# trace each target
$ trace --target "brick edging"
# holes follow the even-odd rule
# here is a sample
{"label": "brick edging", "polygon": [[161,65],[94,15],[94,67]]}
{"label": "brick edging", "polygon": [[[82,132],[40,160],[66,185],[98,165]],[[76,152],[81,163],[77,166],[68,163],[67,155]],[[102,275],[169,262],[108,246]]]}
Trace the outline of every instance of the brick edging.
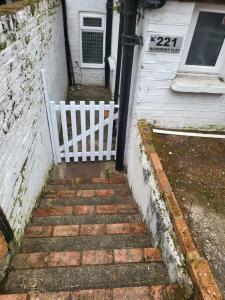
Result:
{"label": "brick edging", "polygon": [[159,157],[153,143],[153,133],[146,120],[138,120],[138,126],[144,146],[145,152],[153,168],[157,182],[167,208],[182,251],[184,253],[189,269],[189,271],[198,295],[201,300],[222,300],[222,296],[218,286],[210,268],[208,261],[205,258],[201,257],[193,241],[190,231],[182,213],[177,200],[174,194],[171,186],[163,168]]}

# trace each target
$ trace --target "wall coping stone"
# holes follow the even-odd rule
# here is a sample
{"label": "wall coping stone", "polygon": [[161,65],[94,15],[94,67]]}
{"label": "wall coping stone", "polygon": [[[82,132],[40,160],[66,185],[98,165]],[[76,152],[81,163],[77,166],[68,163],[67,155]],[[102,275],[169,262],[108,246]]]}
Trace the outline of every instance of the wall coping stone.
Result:
{"label": "wall coping stone", "polygon": [[32,6],[39,2],[43,1],[41,0],[20,0],[22,1],[18,1],[10,3],[5,4],[0,6],[0,15],[15,14],[19,11],[23,9],[28,6]]}

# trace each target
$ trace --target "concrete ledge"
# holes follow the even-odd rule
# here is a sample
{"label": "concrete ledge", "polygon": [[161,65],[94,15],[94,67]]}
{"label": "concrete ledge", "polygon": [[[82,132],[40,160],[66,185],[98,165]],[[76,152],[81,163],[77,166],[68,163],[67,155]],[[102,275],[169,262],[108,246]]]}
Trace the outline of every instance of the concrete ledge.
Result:
{"label": "concrete ledge", "polygon": [[[138,124],[139,129],[143,143],[144,149],[150,165],[154,172],[158,187],[170,216],[176,236],[178,240],[177,251],[180,252],[180,248],[184,256],[194,285],[198,296],[201,300],[208,300],[212,299],[217,300],[222,300],[222,296],[208,263],[203,257],[202,259],[193,241],[192,237],[174,194],[170,185],[152,141],[153,139],[152,132],[148,124],[145,120],[140,120]],[[180,282],[182,285],[182,278],[180,278]]]}
{"label": "concrete ledge", "polygon": [[174,91],[178,92],[191,93],[200,93],[219,94],[224,94],[225,92],[225,83],[217,76],[209,76],[211,75],[206,76],[202,76],[194,74],[178,74],[176,78],[173,81],[171,85],[171,89]]}

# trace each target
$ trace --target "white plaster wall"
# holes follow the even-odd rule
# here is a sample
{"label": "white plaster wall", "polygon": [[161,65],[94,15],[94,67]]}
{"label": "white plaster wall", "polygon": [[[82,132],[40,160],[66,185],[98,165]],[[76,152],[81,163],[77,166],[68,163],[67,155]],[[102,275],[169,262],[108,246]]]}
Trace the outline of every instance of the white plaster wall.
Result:
{"label": "white plaster wall", "polygon": [[159,190],[152,166],[146,154],[140,134],[137,125],[137,120],[134,118],[131,128],[127,154],[126,158],[127,176],[130,188],[131,188],[133,196],[141,211],[144,220],[147,224],[152,237],[155,247],[160,247],[162,255],[162,257],[168,271],[169,276],[172,282],[180,284],[187,299],[189,299],[193,289],[192,283],[190,277],[187,272],[184,256],[177,245],[178,245],[171,220],[163,199]]}
{"label": "white plaster wall", "polygon": [[[192,2],[168,1],[163,8],[156,10],[145,10],[143,16],[143,27],[142,34],[144,38],[144,43],[143,52],[140,57],[141,63],[141,71],[137,81],[135,101],[136,101],[136,113],[139,119],[146,118],[150,123],[159,127],[170,128],[182,128],[214,130],[225,130],[225,95],[202,94],[184,93],[174,92],[170,89],[171,83],[177,74],[183,50],[180,54],[161,54],[148,52],[150,33],[156,33],[184,36],[183,48],[192,17],[195,4]],[[132,72],[136,72],[135,68]]]}
{"label": "white plaster wall", "polygon": [[68,23],[69,39],[70,43],[73,67],[75,75],[75,80],[78,84],[102,86],[104,85],[104,68],[81,68],[81,64],[80,49],[81,46],[80,41],[80,12],[82,12],[106,14],[106,0],[66,0],[67,11]]}
{"label": "white plaster wall", "polygon": [[42,84],[40,74],[41,67],[46,69],[48,92],[51,100],[59,101],[65,99],[68,88],[63,29],[62,10],[59,0],[43,0],[38,3],[27,7],[13,15],[9,14],[0,17],[0,34],[1,38],[0,65],[0,179],[0,206],[7,218],[14,232],[17,241],[20,242],[25,226],[29,220],[37,199],[41,191],[52,162],[52,153],[46,114]]}

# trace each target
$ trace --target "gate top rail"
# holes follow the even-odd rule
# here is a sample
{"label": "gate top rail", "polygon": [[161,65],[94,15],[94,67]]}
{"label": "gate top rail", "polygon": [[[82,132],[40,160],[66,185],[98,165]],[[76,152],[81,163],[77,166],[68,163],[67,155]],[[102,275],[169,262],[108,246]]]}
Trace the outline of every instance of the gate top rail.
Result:
{"label": "gate top rail", "polygon": [[[54,101],[50,101],[51,104],[54,104],[55,108],[55,110],[60,111],[61,109],[61,103],[63,102],[66,111],[72,111],[70,110],[74,108],[74,104],[76,110],[80,110],[82,106],[83,107],[87,110],[94,109],[95,111],[99,111],[100,107],[101,107],[103,107],[104,111],[105,109],[106,111],[111,109],[111,105],[112,103],[114,104],[114,108],[117,109],[119,108],[119,105],[115,105],[114,102],[115,101],[110,101],[109,104],[105,104],[102,106],[101,105],[101,103],[102,101],[96,103],[95,101],[90,101],[88,105],[87,103],[86,105],[85,101],[80,101],[78,105],[75,101],[70,101],[70,104],[64,104],[66,103],[62,101],[61,100],[60,104],[56,104]],[[83,104],[84,102],[85,104]],[[93,105],[94,103],[94,107]]]}

